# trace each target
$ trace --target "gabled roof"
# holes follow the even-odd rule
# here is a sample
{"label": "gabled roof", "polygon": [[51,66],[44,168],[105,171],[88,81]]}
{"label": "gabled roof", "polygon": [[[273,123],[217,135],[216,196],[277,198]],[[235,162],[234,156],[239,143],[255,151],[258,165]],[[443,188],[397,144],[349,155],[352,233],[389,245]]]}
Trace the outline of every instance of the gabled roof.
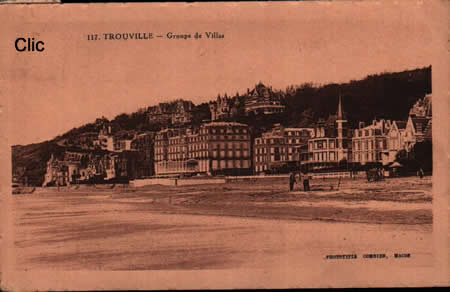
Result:
{"label": "gabled roof", "polygon": [[415,130],[417,131],[421,130],[419,131],[423,132],[431,121],[431,119],[430,118],[418,117],[411,117],[411,120],[413,124]]}
{"label": "gabled roof", "polygon": [[271,88],[266,86],[261,82],[260,82],[254,86],[256,87],[250,91],[249,94],[250,96],[254,96],[265,97],[265,96],[272,97],[274,96],[274,93]]}
{"label": "gabled roof", "polygon": [[406,128],[407,122],[405,121],[395,121],[395,123],[397,126],[397,127],[399,130],[404,129]]}

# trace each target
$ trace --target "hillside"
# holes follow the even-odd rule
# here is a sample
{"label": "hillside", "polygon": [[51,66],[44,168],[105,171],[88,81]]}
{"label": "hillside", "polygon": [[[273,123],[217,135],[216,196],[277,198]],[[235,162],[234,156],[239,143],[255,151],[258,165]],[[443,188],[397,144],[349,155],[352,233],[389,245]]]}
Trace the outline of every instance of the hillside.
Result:
{"label": "hillside", "polygon": [[[393,73],[384,73],[368,76],[362,80],[354,80],[347,83],[337,84],[316,85],[310,84],[293,85],[280,91],[281,101],[286,107],[286,111],[282,114],[267,116],[245,116],[241,114],[232,120],[249,124],[253,137],[268,129],[275,123],[280,123],[286,126],[312,126],[320,119],[327,119],[329,115],[335,114],[339,95],[342,96],[344,110],[351,126],[357,125],[358,121],[368,122],[375,118],[383,118],[395,120],[405,120],[412,105],[426,94],[431,92],[431,67]],[[67,145],[76,145],[83,136],[95,135],[105,123],[111,123],[114,132],[133,131],[157,131],[166,124],[148,122],[146,110],[142,110],[129,114],[120,114],[110,121],[104,118],[98,119],[94,122],[71,130],[49,141],[22,146],[17,145],[12,147],[12,157],[13,173],[17,175],[21,173],[29,177],[28,182],[39,185],[45,172],[46,162],[52,153],[60,153],[67,149]],[[193,107],[193,119],[191,123],[197,125],[210,118],[208,102]],[[237,97],[245,100],[245,95]]]}
{"label": "hillside", "polygon": [[42,184],[46,169],[46,162],[49,160],[52,153],[59,154],[64,151],[64,147],[58,146],[53,139],[52,141],[47,141],[40,143],[23,146],[16,145],[12,147],[12,161],[13,175],[20,177],[24,175],[28,176],[28,183],[32,185],[38,185]]}
{"label": "hillside", "polygon": [[375,75],[371,75],[362,80],[341,84],[329,84],[315,88],[312,84],[304,84],[296,88],[287,89],[287,93],[284,101],[287,107],[285,123],[290,125],[305,124],[305,118],[300,113],[312,115],[311,119],[316,120],[320,118],[327,118],[329,114],[335,113],[338,101],[338,96],[342,95],[343,107],[347,115],[349,122],[354,124],[360,121],[368,122],[375,118],[383,118],[395,120],[402,120],[406,119],[410,108],[418,99],[423,98],[425,94],[431,93],[431,67],[396,73],[386,73]]}

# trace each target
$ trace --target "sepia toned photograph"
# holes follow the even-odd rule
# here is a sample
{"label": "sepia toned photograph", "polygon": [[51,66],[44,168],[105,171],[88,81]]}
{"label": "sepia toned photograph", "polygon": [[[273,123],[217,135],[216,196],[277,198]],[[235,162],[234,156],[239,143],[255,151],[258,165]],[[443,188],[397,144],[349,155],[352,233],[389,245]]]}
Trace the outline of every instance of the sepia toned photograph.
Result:
{"label": "sepia toned photograph", "polygon": [[[6,128],[8,174],[2,177],[2,267],[1,271],[2,286],[8,289],[182,289],[437,286],[448,284],[448,231],[444,225],[448,204],[443,195],[448,184],[445,169],[446,147],[441,146],[448,133],[446,66],[438,60],[446,42],[446,22],[431,16],[447,6],[439,1],[425,8],[422,2],[384,4],[347,2],[343,3],[137,4],[93,4],[88,6],[42,5],[34,7],[15,5],[0,7],[9,23],[5,34],[7,58],[0,64],[9,70],[0,81],[6,86],[0,92]],[[19,16],[28,21],[19,24]]]}

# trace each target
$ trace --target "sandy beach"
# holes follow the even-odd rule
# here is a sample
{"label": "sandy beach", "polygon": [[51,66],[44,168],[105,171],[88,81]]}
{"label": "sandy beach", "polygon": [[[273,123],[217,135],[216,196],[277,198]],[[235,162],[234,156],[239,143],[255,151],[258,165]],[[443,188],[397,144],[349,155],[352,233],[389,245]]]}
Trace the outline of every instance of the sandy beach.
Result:
{"label": "sandy beach", "polygon": [[[312,180],[312,192],[305,193],[299,188],[289,194],[286,179],[281,178],[253,181],[237,181],[224,184],[175,187],[169,186],[154,186],[135,188],[124,186],[98,188],[84,186],[56,189],[38,189],[32,194],[14,195],[13,204],[15,223],[16,264],[19,269],[98,270],[176,270],[209,269],[260,268],[272,266],[300,266],[308,262],[322,260],[328,255],[339,254],[358,254],[356,261],[365,261],[362,256],[367,253],[385,253],[388,259],[400,265],[416,261],[422,265],[431,265],[432,217],[431,179],[427,177],[422,180],[415,177],[389,179],[376,183],[368,183],[364,180],[343,180],[337,190],[337,180],[329,179]],[[411,253],[410,259],[394,259],[394,253]]]}

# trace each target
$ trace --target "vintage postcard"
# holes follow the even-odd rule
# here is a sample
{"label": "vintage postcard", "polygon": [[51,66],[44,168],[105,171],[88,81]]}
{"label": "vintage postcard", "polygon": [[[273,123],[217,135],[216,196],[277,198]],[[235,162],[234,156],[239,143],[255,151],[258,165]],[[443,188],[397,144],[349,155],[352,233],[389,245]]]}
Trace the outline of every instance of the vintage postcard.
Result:
{"label": "vintage postcard", "polygon": [[0,63],[1,227],[1,289],[12,290],[203,289],[448,286],[448,230],[448,2],[444,1],[316,1],[312,2],[218,3],[157,3],[70,5],[1,5]]}

